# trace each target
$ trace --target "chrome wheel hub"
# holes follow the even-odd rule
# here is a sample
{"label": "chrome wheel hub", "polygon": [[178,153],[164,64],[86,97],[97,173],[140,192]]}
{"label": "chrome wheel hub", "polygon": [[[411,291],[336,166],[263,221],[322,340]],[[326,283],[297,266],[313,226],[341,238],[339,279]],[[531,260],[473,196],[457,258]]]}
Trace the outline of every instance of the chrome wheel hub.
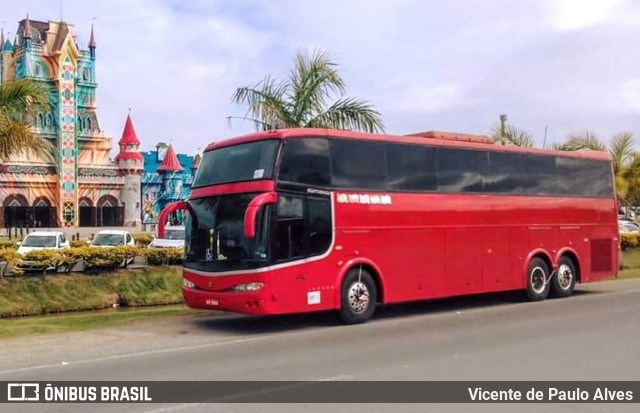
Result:
{"label": "chrome wheel hub", "polygon": [[355,313],[360,314],[364,312],[368,309],[370,301],[368,288],[364,283],[360,282],[354,282],[349,286],[348,293],[348,303],[351,310]]}
{"label": "chrome wheel hub", "polygon": [[573,280],[573,274],[572,270],[569,266],[565,264],[561,264],[558,269],[558,275],[557,273],[559,287],[564,290],[568,289],[571,285]]}
{"label": "chrome wheel hub", "polygon": [[536,267],[531,270],[530,276],[530,283],[532,288],[535,293],[539,294],[543,293],[546,286],[546,282],[545,271],[540,267]]}

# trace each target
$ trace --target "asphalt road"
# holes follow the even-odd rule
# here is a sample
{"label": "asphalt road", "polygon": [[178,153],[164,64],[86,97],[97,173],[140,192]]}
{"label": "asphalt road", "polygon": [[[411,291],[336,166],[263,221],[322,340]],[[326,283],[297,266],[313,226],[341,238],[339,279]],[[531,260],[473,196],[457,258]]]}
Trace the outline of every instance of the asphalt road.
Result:
{"label": "asphalt road", "polygon": [[[147,321],[119,327],[76,333],[0,340],[0,381],[155,380],[491,380],[509,381],[530,380],[640,380],[640,279],[581,285],[573,297],[534,303],[523,302],[518,294],[496,294],[417,303],[381,308],[370,323],[354,326],[341,326],[334,314],[267,317],[221,316],[208,313]],[[536,405],[532,404],[436,405],[431,404],[375,405],[241,405],[237,404],[195,405],[175,404],[81,405],[0,405],[0,411],[111,411],[162,412],[185,411],[243,411],[276,412],[364,410],[374,412],[476,411],[499,412],[523,411],[636,412],[638,405],[590,404]]]}

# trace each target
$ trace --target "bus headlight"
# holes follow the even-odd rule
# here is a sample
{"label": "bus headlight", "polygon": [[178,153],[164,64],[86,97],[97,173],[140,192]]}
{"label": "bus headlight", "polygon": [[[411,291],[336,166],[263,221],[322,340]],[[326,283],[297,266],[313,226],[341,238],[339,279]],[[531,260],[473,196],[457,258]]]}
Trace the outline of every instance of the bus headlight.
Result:
{"label": "bus headlight", "polygon": [[195,286],[195,284],[194,283],[190,281],[185,278],[183,278],[183,288],[193,289]]}
{"label": "bus headlight", "polygon": [[250,283],[240,284],[233,287],[231,291],[238,292],[246,292],[257,291],[261,289],[264,285],[264,283],[260,282],[252,282]]}

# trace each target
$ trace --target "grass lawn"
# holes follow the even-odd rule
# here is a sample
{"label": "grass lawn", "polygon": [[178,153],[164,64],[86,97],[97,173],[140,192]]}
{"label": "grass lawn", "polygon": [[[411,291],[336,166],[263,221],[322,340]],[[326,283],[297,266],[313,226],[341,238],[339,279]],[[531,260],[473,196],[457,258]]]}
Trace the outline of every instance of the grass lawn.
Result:
{"label": "grass lawn", "polygon": [[170,316],[188,314],[196,312],[183,305],[172,305],[170,306],[163,306],[140,308],[106,310],[78,313],[71,313],[41,316],[23,317],[11,319],[0,319],[0,339],[5,338],[37,333],[58,333],[87,330],[125,324],[160,316]]}

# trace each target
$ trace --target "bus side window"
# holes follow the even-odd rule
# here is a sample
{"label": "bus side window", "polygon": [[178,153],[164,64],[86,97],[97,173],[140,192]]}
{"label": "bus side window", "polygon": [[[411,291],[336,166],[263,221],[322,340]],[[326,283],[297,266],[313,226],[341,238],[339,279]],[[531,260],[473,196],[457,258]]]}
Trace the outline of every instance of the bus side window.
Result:
{"label": "bus side window", "polygon": [[330,199],[325,199],[307,198],[307,204],[308,212],[307,217],[309,248],[309,255],[313,256],[325,253],[331,244],[332,236],[331,209]]}
{"label": "bus side window", "polygon": [[272,256],[273,260],[278,261],[293,259],[304,256],[304,229],[303,206],[303,198],[288,196],[279,196],[273,231]]}

